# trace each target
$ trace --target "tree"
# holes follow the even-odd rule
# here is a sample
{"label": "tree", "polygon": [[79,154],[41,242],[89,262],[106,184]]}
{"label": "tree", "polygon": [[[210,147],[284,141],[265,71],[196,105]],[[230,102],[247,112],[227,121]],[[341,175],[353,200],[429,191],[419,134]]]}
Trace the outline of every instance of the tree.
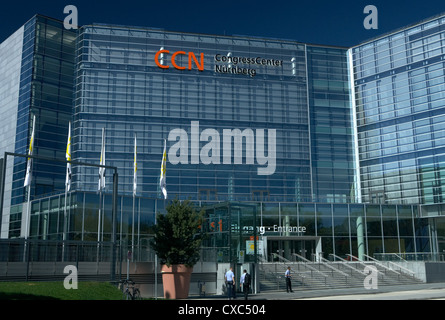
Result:
{"label": "tree", "polygon": [[167,206],[165,215],[161,214],[157,214],[157,222],[154,228],[154,237],[150,242],[151,247],[154,249],[161,263],[168,266],[182,264],[191,267],[199,261],[203,236],[200,227],[203,216],[203,209],[198,213],[188,200],[181,202],[176,198]]}

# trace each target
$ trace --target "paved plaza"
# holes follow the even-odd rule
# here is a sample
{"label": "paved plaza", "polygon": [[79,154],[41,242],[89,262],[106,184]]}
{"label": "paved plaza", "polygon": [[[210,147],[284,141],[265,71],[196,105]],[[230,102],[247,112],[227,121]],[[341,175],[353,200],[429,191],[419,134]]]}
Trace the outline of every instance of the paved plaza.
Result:
{"label": "paved plaza", "polygon": [[[269,291],[250,295],[248,300],[445,300],[445,283],[427,283],[425,284],[390,286],[383,286],[376,289],[355,288],[343,289],[307,290],[301,290],[295,289],[293,293],[287,293],[284,291]],[[211,300],[218,299],[227,299],[223,296],[192,297],[189,299],[207,299]],[[242,300],[242,295],[238,293],[237,300]]]}

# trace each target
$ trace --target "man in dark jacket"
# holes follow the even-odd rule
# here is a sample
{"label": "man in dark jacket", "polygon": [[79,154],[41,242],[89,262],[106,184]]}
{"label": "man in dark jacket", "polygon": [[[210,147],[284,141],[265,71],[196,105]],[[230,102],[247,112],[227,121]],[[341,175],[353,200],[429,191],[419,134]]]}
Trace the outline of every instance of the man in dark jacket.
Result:
{"label": "man in dark jacket", "polygon": [[241,286],[243,287],[244,299],[247,300],[248,300],[248,295],[250,288],[251,281],[251,277],[249,273],[247,273],[247,270],[244,270],[240,280],[240,288]]}

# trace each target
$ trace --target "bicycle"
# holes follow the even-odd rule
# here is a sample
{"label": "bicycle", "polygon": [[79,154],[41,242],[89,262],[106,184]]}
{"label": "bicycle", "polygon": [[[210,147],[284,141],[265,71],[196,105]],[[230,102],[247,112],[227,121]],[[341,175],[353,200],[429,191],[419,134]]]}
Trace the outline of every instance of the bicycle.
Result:
{"label": "bicycle", "polygon": [[121,288],[123,292],[123,299],[128,300],[141,300],[141,296],[139,288],[135,287],[135,282],[130,279],[126,279],[121,281]]}

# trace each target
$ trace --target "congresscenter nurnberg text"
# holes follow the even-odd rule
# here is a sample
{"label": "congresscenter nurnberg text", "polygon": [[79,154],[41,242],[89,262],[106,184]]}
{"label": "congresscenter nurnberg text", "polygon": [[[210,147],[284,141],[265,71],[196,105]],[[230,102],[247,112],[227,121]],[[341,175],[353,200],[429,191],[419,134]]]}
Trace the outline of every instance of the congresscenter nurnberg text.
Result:
{"label": "congresscenter nurnberg text", "polygon": [[[203,244],[203,259],[225,262],[237,261],[242,251],[244,260],[290,258],[295,254],[311,259],[315,256],[362,257],[366,255],[379,259],[392,254],[418,259],[427,255],[441,257],[445,248],[445,135],[445,15],[440,15],[349,48],[308,44],[295,41],[243,36],[228,36],[174,32],[154,28],[93,24],[73,29],[64,28],[63,22],[37,14],[0,44],[0,145],[2,193],[1,238],[23,238],[49,240],[109,241],[112,233],[112,197],[116,196],[117,242],[142,248],[147,245],[157,212],[163,212],[171,198],[190,199],[206,213],[203,227],[210,235]],[[99,168],[87,164],[99,165],[103,148],[105,165],[117,168],[118,180],[114,181],[113,169],[105,169],[105,187],[98,192]],[[66,152],[69,127],[72,165],[70,190],[66,191]],[[169,197],[165,200],[159,182],[165,140],[166,150],[166,184]],[[18,155],[27,155],[33,138],[33,156],[30,187],[24,187],[28,160]],[[135,181],[135,143],[137,168]]]}

